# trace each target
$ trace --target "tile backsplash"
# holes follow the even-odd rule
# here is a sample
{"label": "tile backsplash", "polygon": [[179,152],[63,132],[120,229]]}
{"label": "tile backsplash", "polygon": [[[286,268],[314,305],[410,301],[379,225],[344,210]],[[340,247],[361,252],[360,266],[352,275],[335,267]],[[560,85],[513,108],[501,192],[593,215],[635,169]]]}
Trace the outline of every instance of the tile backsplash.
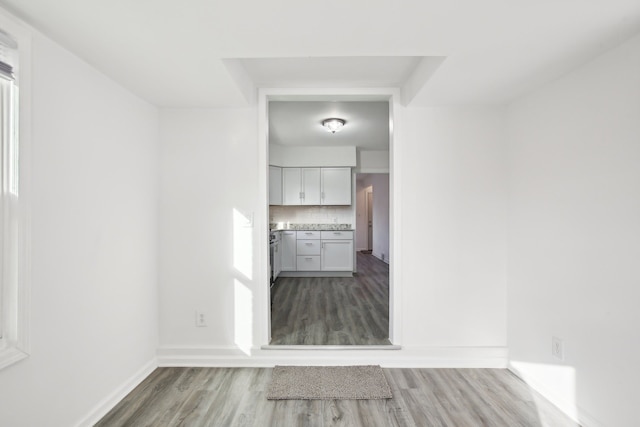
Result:
{"label": "tile backsplash", "polygon": [[269,215],[269,223],[288,223],[313,223],[322,224],[345,223],[353,223],[353,213],[352,206],[270,206]]}

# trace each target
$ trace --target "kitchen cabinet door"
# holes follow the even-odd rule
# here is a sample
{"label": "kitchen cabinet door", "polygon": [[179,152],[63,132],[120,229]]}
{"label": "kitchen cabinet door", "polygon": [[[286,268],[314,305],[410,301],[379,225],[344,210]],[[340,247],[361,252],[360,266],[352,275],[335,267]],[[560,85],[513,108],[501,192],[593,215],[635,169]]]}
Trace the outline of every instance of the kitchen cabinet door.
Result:
{"label": "kitchen cabinet door", "polygon": [[320,244],[320,240],[297,240],[297,256],[306,255],[304,256],[311,255],[320,255],[321,251]]}
{"label": "kitchen cabinet door", "polygon": [[321,271],[353,271],[353,240],[332,240],[324,241],[323,239],[321,246],[322,246],[321,261]]}
{"label": "kitchen cabinet door", "polygon": [[282,242],[280,241],[275,244],[274,253],[274,261],[273,259],[274,264],[273,268],[274,272],[274,280],[277,278],[282,270]]}
{"label": "kitchen cabinet door", "polygon": [[281,271],[296,271],[296,260],[297,255],[296,248],[297,244],[296,233],[295,231],[286,230],[281,232]]}
{"label": "kitchen cabinet door", "polygon": [[312,256],[297,256],[297,271],[319,271],[321,262],[320,256],[316,256],[310,255]]}
{"label": "kitchen cabinet door", "polygon": [[302,186],[302,205],[321,205],[321,168],[301,168]]}
{"label": "kitchen cabinet door", "polygon": [[282,184],[282,168],[274,166],[269,166],[269,205],[282,205],[283,201]]}
{"label": "kitchen cabinet door", "polygon": [[301,168],[282,168],[283,200],[283,205],[300,205],[302,198],[302,191]]}
{"label": "kitchen cabinet door", "polygon": [[324,205],[352,205],[351,168],[321,168],[321,203]]}
{"label": "kitchen cabinet door", "polygon": [[334,230],[330,231],[320,231],[320,239],[324,241],[325,240],[353,240],[353,231],[349,230]]}
{"label": "kitchen cabinet door", "polygon": [[282,190],[282,205],[352,205],[351,168],[281,168]]}

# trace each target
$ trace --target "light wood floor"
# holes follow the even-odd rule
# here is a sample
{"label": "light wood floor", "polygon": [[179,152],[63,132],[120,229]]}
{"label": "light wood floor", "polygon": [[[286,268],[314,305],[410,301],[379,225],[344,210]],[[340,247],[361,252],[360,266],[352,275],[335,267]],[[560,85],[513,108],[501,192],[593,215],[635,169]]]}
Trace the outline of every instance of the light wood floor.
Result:
{"label": "light wood floor", "polygon": [[419,426],[478,427],[482,426],[509,427],[573,427],[578,426],[547,401],[507,370],[493,369],[383,369],[395,397],[387,400],[356,400],[268,401],[264,396],[272,370],[264,368],[158,368],[99,422],[97,427],[146,426],[172,427],[177,426],[201,427],[208,426],[310,426],[364,426],[368,427]]}
{"label": "light wood floor", "polygon": [[272,290],[272,334],[271,345],[390,345],[389,338],[389,266],[373,256],[357,252],[358,273],[351,278],[278,278]]}

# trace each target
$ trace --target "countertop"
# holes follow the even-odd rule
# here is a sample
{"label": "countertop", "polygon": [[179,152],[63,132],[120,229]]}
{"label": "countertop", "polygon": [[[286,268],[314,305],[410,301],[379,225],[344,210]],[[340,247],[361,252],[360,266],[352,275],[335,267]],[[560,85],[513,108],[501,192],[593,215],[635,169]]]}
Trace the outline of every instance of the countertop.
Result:
{"label": "countertop", "polygon": [[269,225],[271,231],[296,230],[306,230],[313,231],[317,230],[322,231],[353,231],[352,224],[321,224],[317,223],[303,224],[295,224],[291,223],[287,224],[277,223],[270,223]]}

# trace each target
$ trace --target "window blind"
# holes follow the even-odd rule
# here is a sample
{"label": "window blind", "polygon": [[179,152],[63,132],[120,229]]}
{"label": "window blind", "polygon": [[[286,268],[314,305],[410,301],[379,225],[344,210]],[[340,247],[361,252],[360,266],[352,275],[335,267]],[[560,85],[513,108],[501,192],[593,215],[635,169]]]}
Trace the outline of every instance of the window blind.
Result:
{"label": "window blind", "polygon": [[13,68],[11,65],[0,60],[0,74],[6,78],[13,80],[14,79]]}
{"label": "window blind", "polygon": [[11,80],[15,79],[14,71],[17,61],[17,54],[18,44],[10,35],[0,29],[0,75]]}

